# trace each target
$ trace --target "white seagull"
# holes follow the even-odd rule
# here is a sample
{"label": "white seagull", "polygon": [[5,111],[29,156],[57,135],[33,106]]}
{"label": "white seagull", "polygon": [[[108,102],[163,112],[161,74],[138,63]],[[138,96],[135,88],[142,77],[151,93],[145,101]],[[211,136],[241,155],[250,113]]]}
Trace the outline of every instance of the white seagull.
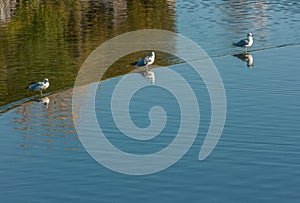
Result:
{"label": "white seagull", "polygon": [[155,60],[155,54],[156,53],[152,52],[150,54],[144,57],[133,63],[132,64],[132,65],[137,66],[143,66],[148,67],[148,66],[153,64]]}
{"label": "white seagull", "polygon": [[247,52],[247,48],[251,47],[253,43],[253,35],[252,33],[248,33],[247,35],[247,39],[240,40],[239,42],[235,43],[233,43],[233,45],[238,47],[242,47],[246,50],[244,51]]}
{"label": "white seagull", "polygon": [[48,88],[49,86],[49,81],[46,77],[43,81],[44,82],[36,82],[31,84],[26,88],[34,91],[40,91],[42,97],[42,91]]}

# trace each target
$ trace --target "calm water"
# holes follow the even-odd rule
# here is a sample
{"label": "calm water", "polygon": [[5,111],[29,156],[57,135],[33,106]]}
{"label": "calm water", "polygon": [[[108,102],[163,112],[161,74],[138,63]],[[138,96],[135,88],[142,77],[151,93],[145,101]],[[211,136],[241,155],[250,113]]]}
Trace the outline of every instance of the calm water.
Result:
{"label": "calm water", "polygon": [[[300,38],[299,31],[299,1],[201,1],[151,1],[147,2],[133,1],[118,1],[118,5],[108,1],[66,1],[62,3],[50,1],[20,1],[16,3],[5,4],[0,0],[2,8],[0,17],[0,100],[3,112],[0,116],[1,133],[0,138],[0,179],[0,202],[184,202],[298,202],[300,198],[299,192],[300,178],[300,145],[299,128],[300,115],[299,48]],[[106,40],[125,32],[143,28],[168,29],[185,35],[201,45],[212,58],[223,80],[227,99],[227,117],[222,136],[213,152],[203,161],[198,161],[198,155],[209,127],[211,107],[208,90],[200,77],[186,64],[172,65],[170,69],[185,78],[194,92],[199,103],[200,115],[200,126],[195,140],[188,152],[175,164],[163,171],[146,176],[130,176],[114,172],[97,163],[87,152],[82,145],[75,131],[73,121],[78,119],[80,115],[72,114],[72,89],[61,90],[73,85],[77,73],[83,61],[94,49]],[[121,133],[113,121],[110,99],[116,84],[125,77],[117,77],[103,82],[97,87],[95,108],[97,120],[111,143],[126,152],[137,154],[149,154],[161,150],[174,140],[180,125],[180,113],[178,103],[171,93],[156,86],[162,81],[165,68],[152,69],[156,82],[151,85],[151,78],[146,79],[144,71],[126,76],[150,85],[140,90],[132,98],[129,108],[134,123],[141,128],[149,126],[148,112],[154,106],[159,105],[166,111],[168,118],[166,125],[160,136],[148,141],[133,140]],[[231,55],[239,53],[239,49],[231,47],[231,43],[243,37],[249,30],[255,35],[255,43],[250,52],[254,66],[247,66],[247,62]],[[43,98],[29,97],[35,94],[24,91],[24,86],[32,80],[43,78],[46,74],[51,84],[48,92],[59,91]],[[133,54],[120,60],[106,73],[105,78],[122,75],[131,71],[132,67],[125,66],[123,71],[118,70],[146,52]],[[174,58],[158,52],[156,65],[163,66],[179,62]],[[90,94],[96,84],[92,83],[82,89],[84,94]],[[182,87],[179,80],[169,78],[168,85]],[[85,132],[94,132],[94,128],[85,128]],[[90,104],[88,99],[86,105]]]}

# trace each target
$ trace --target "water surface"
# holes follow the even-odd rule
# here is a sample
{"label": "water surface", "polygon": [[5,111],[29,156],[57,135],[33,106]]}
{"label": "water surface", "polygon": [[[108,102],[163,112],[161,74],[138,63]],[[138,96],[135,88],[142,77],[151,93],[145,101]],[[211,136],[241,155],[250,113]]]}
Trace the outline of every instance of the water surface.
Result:
{"label": "water surface", "polygon": [[[120,34],[141,29],[163,29],[177,32],[186,36],[198,43],[211,57],[234,54],[240,50],[232,47],[231,43],[246,37],[247,32],[253,32],[255,42],[252,50],[299,44],[300,38],[298,30],[300,17],[298,12],[300,8],[299,2],[295,0],[289,1],[231,1],[220,0],[212,2],[204,1],[166,1],[162,0],[143,2],[133,0],[109,1],[87,1],[71,0],[63,2],[50,0],[43,1],[29,0],[23,0],[18,2],[14,0],[7,1],[1,0],[0,21],[0,106],[31,96],[36,93],[25,92],[23,88],[33,81],[41,80],[46,77],[54,84],[49,87],[49,93],[73,85],[78,71],[83,62],[92,51],[104,42]],[[148,52],[141,52],[129,56],[111,68],[103,79],[130,72],[134,68],[127,65]],[[157,55],[156,64],[162,66],[177,63],[178,59],[161,53]],[[119,66],[125,67],[120,70]]]}
{"label": "water surface", "polygon": [[[299,42],[299,1],[220,1],[120,1],[33,1],[6,1],[0,0],[0,104],[1,108],[0,121],[1,130],[0,137],[0,196],[1,202],[120,202],[200,202],[298,202],[300,198],[298,190],[300,182],[299,141],[300,108],[299,103]],[[185,63],[168,67],[187,79],[199,102],[200,124],[196,139],[187,153],[175,164],[159,173],[143,176],[129,176],[111,171],[94,160],[83,147],[76,133],[73,122],[79,115],[72,115],[72,89],[62,90],[73,85],[77,73],[82,63],[91,52],[102,43],[111,38],[125,32],[144,28],[167,29],[187,36],[203,47],[213,60],[223,80],[227,99],[227,117],[222,136],[213,152],[203,161],[198,161],[198,155],[209,126],[211,111],[209,94],[203,81]],[[148,113],[150,108],[156,105],[163,107],[169,116],[166,126],[161,136],[146,142],[132,140],[122,134],[113,121],[109,99],[117,83],[123,77],[115,77],[129,72],[134,68],[127,65],[149,51],[134,53],[116,62],[103,79],[114,78],[101,82],[97,89],[96,106],[97,118],[111,142],[125,152],[139,154],[147,154],[159,151],[173,141],[180,124],[180,111],[175,98],[169,92],[157,87],[155,82],[159,82],[161,74],[164,68],[152,69],[155,76],[154,83],[142,72],[127,76],[144,80],[150,85],[136,93],[129,108],[134,123],[141,128],[149,125]],[[23,88],[30,82],[48,77],[51,85],[42,99],[35,93],[26,92]],[[245,37],[247,32],[253,32],[255,42],[248,55],[232,56],[242,52],[237,48],[231,47],[232,42]],[[177,58],[158,52],[155,66],[164,66],[179,62]],[[88,85],[82,92],[88,94],[90,90]],[[170,80],[171,85],[176,86],[176,80]],[[88,133],[96,129],[85,129]],[[249,65],[250,57],[253,61]]]}
{"label": "water surface", "polygon": [[[171,202],[178,201],[229,202],[237,201],[254,202],[280,202],[284,201],[295,202],[299,200],[298,186],[300,182],[299,175],[299,112],[299,75],[297,51],[298,47],[254,52],[255,65],[250,69],[245,62],[231,56],[216,58],[215,62],[218,67],[223,80],[227,95],[228,108],[226,124],[221,138],[217,146],[209,157],[203,161],[198,161],[198,154],[208,129],[210,117],[210,106],[208,93],[201,79],[191,76],[189,81],[197,96],[201,113],[200,127],[195,141],[186,155],[171,167],[161,172],[145,176],[130,176],[117,173],[107,169],[91,158],[81,144],[74,129],[71,113],[71,90],[48,96],[49,101],[48,105],[35,101],[28,102],[1,115],[2,132],[0,145],[1,153],[1,198],[10,202],[26,201],[31,202],[39,202],[43,200],[62,202],[69,201],[79,202],[86,201],[95,201],[112,202],[121,200],[135,202]],[[159,150],[172,141],[178,127],[180,116],[176,102],[165,92],[151,85],[146,89],[142,89],[133,98],[131,115],[135,123],[141,127],[148,123],[148,106],[161,105],[170,115],[167,126],[161,137],[144,143],[129,140],[116,128],[111,120],[110,102],[106,103],[107,99],[98,100],[96,109],[99,123],[112,143],[127,152],[141,154]],[[106,98],[110,96],[119,77],[100,83],[97,96]],[[169,67],[184,76],[190,69],[185,64]],[[155,69],[156,80],[159,80],[161,69]],[[134,77],[144,77],[137,72]],[[280,59],[274,64],[273,57]]]}

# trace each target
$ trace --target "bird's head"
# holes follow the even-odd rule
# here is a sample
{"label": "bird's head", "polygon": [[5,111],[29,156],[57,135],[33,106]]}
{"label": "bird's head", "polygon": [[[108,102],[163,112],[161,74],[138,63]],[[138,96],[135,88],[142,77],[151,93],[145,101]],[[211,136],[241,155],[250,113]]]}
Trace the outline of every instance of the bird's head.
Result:
{"label": "bird's head", "polygon": [[49,82],[50,81],[46,78],[42,81],[45,83]]}
{"label": "bird's head", "polygon": [[254,35],[252,33],[247,33],[249,34],[246,36],[251,37]]}

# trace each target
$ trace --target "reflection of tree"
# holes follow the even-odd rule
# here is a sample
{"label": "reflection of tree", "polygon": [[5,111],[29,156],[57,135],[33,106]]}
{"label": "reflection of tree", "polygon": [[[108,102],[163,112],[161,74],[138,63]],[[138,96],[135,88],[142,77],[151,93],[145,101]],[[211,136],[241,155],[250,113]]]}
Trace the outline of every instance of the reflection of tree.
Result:
{"label": "reflection of tree", "polygon": [[[44,0],[19,0],[14,11],[14,16],[10,23],[5,25],[5,29],[0,29],[0,105],[29,96],[23,89],[28,82],[46,77],[55,84],[50,86],[48,91],[51,91],[73,85],[78,69],[82,63],[91,52],[102,43],[111,38],[120,34],[128,31],[148,28],[174,30],[174,4],[172,0],[158,0],[154,1],[132,0],[68,0],[64,1]],[[3,95],[7,95],[6,101],[3,101]],[[1,3],[6,2],[14,2],[10,1],[0,0]]]}
{"label": "reflection of tree", "polygon": [[87,5],[85,5],[86,9],[88,10],[87,17],[88,18],[92,19],[93,15],[98,16],[96,15],[101,16],[107,20],[107,24],[109,28],[116,28],[120,26],[125,22],[126,22],[127,14],[126,15],[127,9],[127,1],[125,0],[101,0],[99,1],[88,1]]}
{"label": "reflection of tree", "polygon": [[0,23],[7,22],[11,20],[11,16],[13,15],[13,11],[14,11],[16,6],[17,0],[0,0]]}

